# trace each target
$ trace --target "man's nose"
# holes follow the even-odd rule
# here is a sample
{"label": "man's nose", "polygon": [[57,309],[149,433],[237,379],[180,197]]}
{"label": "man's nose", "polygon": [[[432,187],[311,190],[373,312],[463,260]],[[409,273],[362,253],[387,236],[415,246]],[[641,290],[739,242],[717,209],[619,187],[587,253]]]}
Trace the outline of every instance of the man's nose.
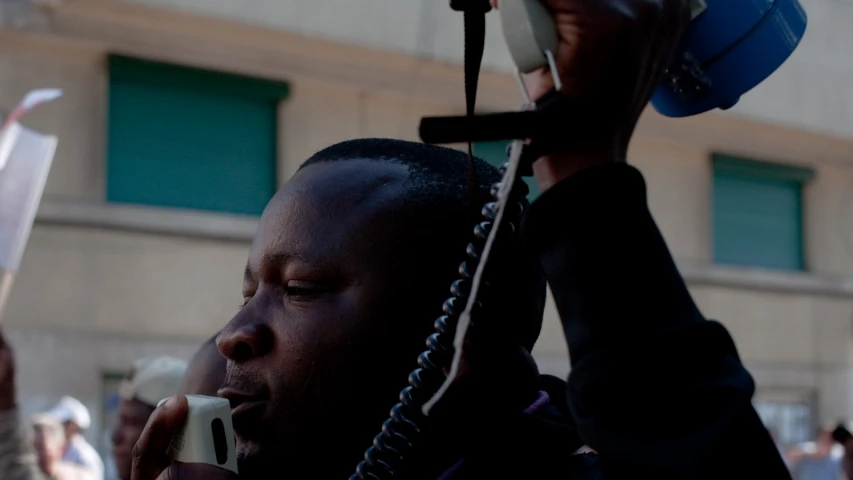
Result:
{"label": "man's nose", "polygon": [[111,436],[111,440],[113,447],[117,446],[120,444],[121,438],[120,428],[116,427],[112,432]]}
{"label": "man's nose", "polygon": [[245,361],[255,357],[260,357],[269,353],[272,349],[274,341],[274,336],[272,331],[263,319],[249,309],[244,309],[233,318],[219,334],[216,341],[219,352],[229,360],[237,362]]}

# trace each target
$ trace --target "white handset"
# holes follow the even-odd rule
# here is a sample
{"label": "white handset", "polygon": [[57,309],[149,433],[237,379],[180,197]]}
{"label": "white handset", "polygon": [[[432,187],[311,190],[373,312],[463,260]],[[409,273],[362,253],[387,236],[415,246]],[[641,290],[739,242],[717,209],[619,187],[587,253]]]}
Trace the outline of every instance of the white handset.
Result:
{"label": "white handset", "polygon": [[501,0],[498,9],[500,15],[503,33],[509,52],[519,72],[525,74],[548,65],[548,60],[545,54],[546,50],[555,55],[558,44],[558,34],[555,21],[540,0]]}
{"label": "white handset", "polygon": [[[173,440],[176,453],[174,460],[185,463],[202,463],[216,466],[237,473],[236,447],[229,401],[222,398],[196,395],[186,395],[189,406],[187,421],[181,435]],[[160,401],[161,406],[167,399]]]}

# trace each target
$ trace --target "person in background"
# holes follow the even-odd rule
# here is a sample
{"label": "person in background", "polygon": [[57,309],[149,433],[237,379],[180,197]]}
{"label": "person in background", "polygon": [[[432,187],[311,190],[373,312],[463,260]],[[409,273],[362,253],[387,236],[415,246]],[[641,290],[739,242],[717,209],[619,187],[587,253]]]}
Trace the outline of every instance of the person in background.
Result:
{"label": "person in background", "polygon": [[838,455],[833,454],[834,441],[832,437],[832,428],[825,426],[818,429],[815,442],[800,447],[791,451],[788,459],[794,480],[836,480],[841,478],[842,472],[841,460]]}
{"label": "person in background", "polygon": [[[169,357],[157,357],[137,360],[120,387],[120,400],[118,425],[112,439],[116,450],[115,455],[122,480],[130,479],[129,472],[133,448],[152,411],[158,402],[176,392],[186,370],[186,361]],[[38,446],[29,441],[29,433],[21,421],[17,403],[14,356],[0,329],[0,480],[65,480],[58,477],[54,479],[43,472],[34,448]],[[66,400],[58,405],[68,407],[74,404]],[[94,479],[90,473],[86,480]]]}
{"label": "person in background", "polygon": [[[57,452],[49,447],[56,448],[56,443],[41,444],[40,442],[48,439],[37,437],[43,433],[42,427],[38,427],[36,441],[31,443],[29,426],[22,422],[17,402],[15,379],[14,353],[6,341],[0,328],[0,480],[51,480],[51,473],[45,473],[40,456],[36,454],[36,450],[47,447],[44,453],[55,455],[61,458],[64,453],[65,445],[64,430],[59,420],[48,414],[56,431],[60,432],[60,446]],[[91,473],[87,473],[89,479],[94,477]],[[38,420],[45,417],[37,417]]]}
{"label": "person in background", "polygon": [[41,470],[47,477],[53,480],[89,480],[93,475],[78,465],[71,463],[62,460],[65,444],[65,435],[63,426],[56,418],[49,414],[39,414],[34,416],[32,420],[33,430],[33,446],[38,456],[38,463]]}
{"label": "person in background", "polygon": [[791,468],[790,461],[782,443],[780,440],[778,430],[774,427],[768,427],[768,431],[780,455],[786,466],[790,470]]}
{"label": "person in background", "polygon": [[112,435],[113,457],[119,479],[130,480],[133,449],[152,412],[160,401],[176,393],[187,370],[187,362],[181,359],[166,356],[142,358],[136,361],[119,388],[118,423]]}
{"label": "person in background", "polygon": [[216,344],[216,334],[204,343],[192,358],[178,390],[179,394],[185,395],[189,394],[196,395],[216,396],[224,380],[227,363],[226,358],[219,353]]}
{"label": "person in background", "polygon": [[[853,480],[853,436],[848,436],[844,442],[839,444],[843,451],[841,459],[841,466],[845,478],[849,480]],[[849,430],[853,428],[853,424],[849,424],[845,426]]]}
{"label": "person in background", "polygon": [[88,409],[77,399],[69,396],[65,396],[48,412],[62,423],[65,431],[66,444],[64,454],[62,459],[67,462],[79,465],[93,474],[93,479],[104,480],[104,467],[102,459],[96,450],[84,439],[83,432],[91,426],[91,419]]}

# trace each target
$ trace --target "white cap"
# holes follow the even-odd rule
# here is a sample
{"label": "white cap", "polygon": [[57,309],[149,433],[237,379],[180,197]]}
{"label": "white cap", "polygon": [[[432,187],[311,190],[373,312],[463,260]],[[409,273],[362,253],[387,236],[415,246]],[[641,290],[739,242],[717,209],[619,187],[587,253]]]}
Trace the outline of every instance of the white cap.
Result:
{"label": "white cap", "polygon": [[79,428],[84,430],[90,427],[91,421],[90,415],[88,409],[78,400],[69,396],[65,396],[48,412],[55,417],[59,422],[64,423],[69,421],[75,423]]}
{"label": "white cap", "polygon": [[119,392],[120,397],[126,400],[134,399],[153,407],[156,407],[161,400],[176,394],[187,368],[187,362],[178,358],[166,356],[148,357],[136,361],[131,370],[125,378],[120,387]]}
{"label": "white cap", "polygon": [[31,417],[32,426],[41,428],[47,431],[49,438],[53,445],[61,447],[65,444],[65,433],[61,423],[50,413],[40,413]]}

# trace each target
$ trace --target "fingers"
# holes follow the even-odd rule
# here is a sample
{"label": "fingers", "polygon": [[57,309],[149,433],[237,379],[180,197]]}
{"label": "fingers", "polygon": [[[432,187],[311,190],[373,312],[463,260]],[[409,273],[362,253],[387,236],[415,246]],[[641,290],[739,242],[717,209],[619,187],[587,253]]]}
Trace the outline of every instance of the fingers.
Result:
{"label": "fingers", "polygon": [[180,434],[185,423],[188,412],[188,402],[185,396],[181,395],[171,398],[163,405],[155,410],[150,417],[145,428],[135,446],[132,454],[133,462],[131,480],[155,480],[172,462],[172,444],[173,438]]}
{"label": "fingers", "polygon": [[12,350],[2,337],[2,332],[0,332],[0,382],[4,383],[13,382],[15,372],[14,367],[14,353]]}
{"label": "fingers", "polygon": [[0,327],[0,349],[1,349],[5,350],[9,348],[4,335],[2,327]]}
{"label": "fingers", "polygon": [[10,349],[0,349],[0,380],[5,376],[6,371],[13,361],[13,354]]}
{"label": "fingers", "polygon": [[235,480],[240,477],[232,472],[215,466],[204,464],[194,464],[176,463],[165,470],[160,477],[161,480],[193,480],[197,479],[210,480]]}
{"label": "fingers", "polygon": [[634,66],[637,78],[641,79],[635,87],[633,98],[640,100],[634,103],[634,108],[628,113],[628,117],[638,119],[658,86],[665,71],[669,66],[679,41],[689,20],[689,9],[685,0],[628,0],[636,12],[636,37],[632,43],[642,46],[636,54],[636,62]]}
{"label": "fingers", "polygon": [[[638,66],[641,73],[638,77],[647,79],[643,82],[639,82],[635,98],[650,99],[661,80],[662,75],[671,61],[672,54],[677,42],[673,37],[680,37],[680,30],[676,36],[668,27],[678,20],[680,8],[673,8],[669,0],[654,1],[657,5],[651,7],[646,20],[649,24],[651,29],[651,37],[643,43],[645,51],[642,57],[642,61]],[[631,113],[638,119],[648,102],[637,103],[637,111]],[[674,0],[678,3],[682,0]]]}

